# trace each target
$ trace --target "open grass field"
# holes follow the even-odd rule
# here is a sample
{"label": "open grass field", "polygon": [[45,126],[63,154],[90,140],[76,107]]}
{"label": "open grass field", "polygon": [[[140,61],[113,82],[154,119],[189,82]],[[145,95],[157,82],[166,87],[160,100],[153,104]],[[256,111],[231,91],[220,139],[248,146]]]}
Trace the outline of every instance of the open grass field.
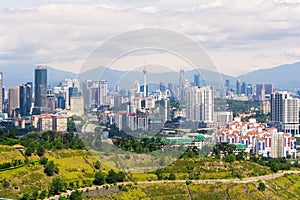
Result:
{"label": "open grass field", "polygon": [[265,182],[266,186],[265,190],[263,191],[257,190],[258,182],[244,183],[223,183],[219,182],[212,184],[193,184],[187,185],[184,183],[165,183],[153,184],[135,185],[126,191],[121,191],[114,193],[114,194],[99,198],[92,198],[88,197],[88,193],[85,193],[85,199],[100,199],[113,200],[118,199],[122,200],[137,199],[162,199],[174,199],[187,200],[190,198],[194,200],[217,200],[230,199],[234,200],[263,199],[279,200],[286,199],[293,199],[297,200],[300,199],[300,174],[290,174],[282,177],[271,180]]}
{"label": "open grass field", "polygon": [[[285,176],[265,182],[267,189],[262,192],[257,189],[257,182],[240,184],[234,183],[196,184],[187,185],[183,183],[153,183],[157,178],[155,172],[150,173],[128,173],[128,179],[134,182],[150,182],[150,184],[142,185],[134,185],[128,189],[100,197],[99,199],[187,199],[253,199],[300,199],[300,176],[294,174]],[[184,180],[195,179],[214,179],[243,178],[271,174],[271,172],[268,167],[264,167],[248,161],[237,161],[233,163],[228,163],[212,158],[194,158],[192,159],[180,159],[162,169],[162,176],[165,180],[171,173],[175,173],[176,179]],[[21,152],[8,146],[0,146],[0,153],[1,163],[10,162],[15,159],[19,159],[23,161],[29,159],[30,163],[20,167],[3,171],[0,171],[0,197],[16,199],[26,193],[31,195],[36,191],[40,191],[47,190],[52,181],[53,177],[46,176],[44,172],[44,166],[38,162],[39,158],[35,153],[30,157],[24,157]],[[99,155],[83,150],[59,150],[44,152],[49,161],[52,159],[59,169],[59,174],[54,176],[58,176],[68,185],[72,185],[78,188],[92,185],[96,170],[93,166],[99,159],[101,163],[101,171],[106,173],[116,165],[110,165],[106,162],[101,162]]]}
{"label": "open grass field", "polygon": [[[26,193],[30,195],[35,191],[40,191],[47,190],[52,181],[52,177],[48,177],[44,172],[44,167],[38,162],[39,158],[38,156],[33,154],[31,157],[27,157],[29,161],[34,161],[36,162],[14,169],[6,170],[0,172],[0,197],[16,199]],[[94,164],[98,159],[92,155],[88,151],[82,150],[61,150],[53,152],[49,151],[44,154],[49,160],[53,160],[59,169],[59,174],[54,176],[58,176],[68,184],[72,182],[79,187],[83,186],[87,186],[87,183],[92,183],[95,171]],[[24,162],[26,158],[19,151],[7,146],[0,146],[0,162],[10,162],[15,159],[20,159]],[[101,165],[101,170],[106,173],[111,169],[109,166]],[[3,182],[8,182],[9,186],[5,186]]]}

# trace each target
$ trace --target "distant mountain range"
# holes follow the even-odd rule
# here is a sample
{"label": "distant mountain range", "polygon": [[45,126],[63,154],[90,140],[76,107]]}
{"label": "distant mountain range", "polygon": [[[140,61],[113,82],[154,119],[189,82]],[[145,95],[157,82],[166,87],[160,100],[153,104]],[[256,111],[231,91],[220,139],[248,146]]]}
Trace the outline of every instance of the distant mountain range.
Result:
{"label": "distant mountain range", "polygon": [[[300,62],[296,62],[298,63],[282,65],[272,68],[259,70],[235,77],[230,76],[223,74],[219,74],[215,72],[204,70],[200,70],[201,74],[204,78],[201,78],[203,84],[205,78],[208,84],[215,84],[214,81],[218,79],[224,82],[227,78],[230,80],[232,85],[235,85],[235,81],[239,79],[243,82],[252,83],[273,83],[277,87],[284,89],[300,88]],[[136,71],[122,71],[101,67],[84,72],[78,75],[74,73],[55,69],[51,67],[48,67],[48,82],[51,87],[68,78],[78,78],[81,80],[101,80],[99,79],[107,80],[111,90],[116,83],[122,87],[126,87],[133,86],[134,81],[137,80],[141,83],[143,82],[143,76],[142,72]],[[29,81],[34,81],[34,73],[35,65],[28,64],[20,65],[1,65],[0,68],[4,75],[4,86],[20,85]],[[179,77],[179,72],[167,72],[159,73],[147,72],[147,79],[154,83],[164,82],[167,83],[169,82],[178,83]],[[194,69],[189,71],[185,71],[186,78],[191,82],[193,81],[193,77],[196,72]]]}

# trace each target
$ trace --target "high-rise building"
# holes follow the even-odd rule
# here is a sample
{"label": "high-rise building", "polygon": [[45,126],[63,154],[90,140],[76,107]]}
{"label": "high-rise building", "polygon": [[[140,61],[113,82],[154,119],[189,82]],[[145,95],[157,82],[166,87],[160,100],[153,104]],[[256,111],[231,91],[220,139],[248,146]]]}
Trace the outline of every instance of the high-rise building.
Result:
{"label": "high-rise building", "polygon": [[263,115],[264,114],[269,114],[271,109],[271,106],[270,101],[263,101],[262,103],[261,101],[260,109]]}
{"label": "high-rise building", "polygon": [[265,94],[267,95],[271,95],[274,91],[274,84],[264,84]]}
{"label": "high-rise building", "polygon": [[265,91],[264,84],[256,84],[256,99],[262,101],[266,100],[265,99]]}
{"label": "high-rise building", "polygon": [[20,90],[19,86],[13,86],[9,88],[9,116],[13,118],[18,116],[18,111],[17,111],[20,107]]}
{"label": "high-rise building", "polygon": [[246,91],[246,95],[249,96],[253,94],[253,91],[252,84],[248,83],[247,86]]}
{"label": "high-rise building", "polygon": [[70,100],[70,113],[71,115],[82,116],[84,113],[84,101],[83,97],[71,97]]}
{"label": "high-rise building", "polygon": [[46,107],[47,105],[47,70],[46,68],[42,66],[38,66],[35,70],[35,101],[34,103],[35,107]]}
{"label": "high-rise building", "polygon": [[271,95],[271,122],[281,131],[283,131],[289,133],[298,135],[299,133],[299,99],[295,98],[294,98],[287,92],[276,92]]}
{"label": "high-rise building", "polygon": [[161,99],[160,102],[159,113],[160,111],[160,116],[163,122],[165,122],[171,119],[170,114],[170,104],[169,99]]}
{"label": "high-rise building", "polygon": [[188,88],[186,92],[187,103],[186,104],[186,116],[187,120],[197,121],[202,122],[208,123],[213,122],[214,108],[214,102],[213,87],[209,86],[199,87],[193,86],[195,87]]}
{"label": "high-rise building", "polygon": [[239,95],[241,94],[241,82],[242,81],[238,80],[236,82],[236,94]]}
{"label": "high-rise building", "polygon": [[23,84],[20,87],[20,113],[22,116],[26,116],[30,115],[30,111],[32,106],[32,82],[27,82],[29,83]]}
{"label": "high-rise building", "polygon": [[246,82],[242,82],[241,89],[241,94],[243,94],[247,96],[247,83]]}
{"label": "high-rise building", "polygon": [[3,109],[4,97],[3,99],[4,96],[2,88],[3,88],[3,75],[1,71],[0,74],[0,113],[2,113]]}
{"label": "high-rise building", "polygon": [[106,105],[107,103],[108,90],[108,86],[107,81],[103,80],[102,79],[99,83],[99,105]]}
{"label": "high-rise building", "polygon": [[200,75],[198,74],[194,74],[194,86],[198,86],[199,88],[200,84]]}
{"label": "high-rise building", "polygon": [[226,96],[229,96],[230,88],[230,80],[227,79],[225,82],[225,84]]}

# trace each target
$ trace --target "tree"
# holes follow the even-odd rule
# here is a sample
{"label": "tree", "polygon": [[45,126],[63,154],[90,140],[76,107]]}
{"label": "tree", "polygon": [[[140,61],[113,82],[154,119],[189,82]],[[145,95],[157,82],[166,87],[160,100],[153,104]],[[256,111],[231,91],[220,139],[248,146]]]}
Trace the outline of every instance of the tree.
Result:
{"label": "tree", "polygon": [[228,154],[230,155],[226,155],[224,158],[225,162],[230,162],[230,163],[234,162],[236,158],[235,157],[233,154]]}
{"label": "tree", "polygon": [[170,180],[175,180],[176,178],[175,174],[173,173],[171,173],[168,178]]}
{"label": "tree", "polygon": [[53,178],[52,183],[49,190],[49,194],[58,194],[63,191],[64,182],[58,177],[54,177],[56,178]]}
{"label": "tree", "polygon": [[53,176],[55,172],[57,174],[59,173],[59,169],[58,168],[54,163],[53,161],[49,161],[46,165],[45,170],[44,168],[44,172],[45,172],[47,176]]}
{"label": "tree", "polygon": [[116,176],[117,182],[123,182],[124,181],[126,176],[124,172],[123,171],[119,171]]}
{"label": "tree", "polygon": [[94,179],[95,178],[93,182],[95,185],[103,185],[105,182],[105,174],[101,172],[96,172],[95,175]]}
{"label": "tree", "polygon": [[241,161],[241,160],[245,160],[244,155],[246,154],[244,153],[246,152],[243,151],[239,152],[236,156],[236,160]]}
{"label": "tree", "polygon": [[82,194],[83,193],[77,190],[73,192],[72,193],[69,198],[71,200],[82,200],[83,199]]}
{"label": "tree", "polygon": [[45,150],[43,146],[39,145],[37,149],[37,155],[40,157],[44,156]]}
{"label": "tree", "polygon": [[28,146],[25,151],[25,155],[29,157],[31,156],[34,151],[34,148],[32,146]]}
{"label": "tree", "polygon": [[99,170],[101,167],[101,163],[98,161],[96,161],[96,163],[94,165],[95,168]]}
{"label": "tree", "polygon": [[44,157],[41,157],[39,163],[42,165],[46,165],[48,161],[48,158]]}
{"label": "tree", "polygon": [[116,183],[117,181],[117,174],[112,168],[108,173],[108,174],[106,178],[106,182],[109,184]]}
{"label": "tree", "polygon": [[261,191],[264,191],[266,187],[264,183],[260,181],[258,186],[257,189]]}
{"label": "tree", "polygon": [[158,180],[162,180],[163,178],[163,176],[162,169],[157,169],[155,173],[157,177]]}
{"label": "tree", "polygon": [[40,193],[39,198],[41,199],[45,199],[47,196],[47,192],[48,191],[44,190]]}
{"label": "tree", "polygon": [[32,195],[33,199],[38,199],[39,195],[39,191],[37,190],[35,190]]}

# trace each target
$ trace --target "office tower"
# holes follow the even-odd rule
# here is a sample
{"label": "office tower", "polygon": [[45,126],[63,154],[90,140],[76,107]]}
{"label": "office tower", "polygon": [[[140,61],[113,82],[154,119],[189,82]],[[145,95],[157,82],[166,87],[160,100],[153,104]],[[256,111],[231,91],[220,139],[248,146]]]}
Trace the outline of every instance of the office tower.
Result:
{"label": "office tower", "polygon": [[262,101],[266,100],[265,99],[265,91],[264,84],[256,84],[256,99]]}
{"label": "office tower", "polygon": [[280,131],[283,131],[289,133],[298,135],[299,133],[299,99],[294,98],[287,92],[276,92],[271,95],[271,120],[272,124],[276,126]]}
{"label": "office tower", "polygon": [[6,88],[2,87],[2,94],[0,98],[2,97],[1,102],[2,100],[1,106],[0,104],[1,108],[0,113],[4,112],[4,114],[7,107],[7,103],[5,101],[5,89]]}
{"label": "office tower", "polygon": [[20,112],[21,116],[28,116],[30,115],[30,111],[32,106],[32,82],[27,82],[29,83],[23,84],[21,85],[19,91],[20,89]]}
{"label": "office tower", "polygon": [[246,92],[247,96],[251,96],[253,93],[253,91],[252,84],[248,83],[250,84],[247,84]]}
{"label": "office tower", "polygon": [[247,96],[247,83],[246,82],[242,82],[241,89],[241,94],[243,94]]}
{"label": "office tower", "polygon": [[122,103],[122,97],[119,93],[115,93],[114,96],[114,107],[117,108],[121,107]]}
{"label": "office tower", "polygon": [[85,80],[82,85],[82,93],[84,100],[84,108],[87,109],[91,108],[92,102],[92,95],[91,88],[93,84],[93,81],[91,80]]}
{"label": "office tower", "polygon": [[198,74],[194,74],[194,86],[198,86],[199,88],[200,84],[200,75]]}
{"label": "office tower", "polygon": [[13,118],[18,116],[19,112],[17,111],[20,107],[20,90],[19,86],[13,86],[9,88],[9,116]]}
{"label": "office tower", "polygon": [[103,80],[102,79],[99,83],[99,105],[107,105],[108,87],[107,81]]}
{"label": "office tower", "polygon": [[213,122],[214,106],[214,102],[213,87],[209,86],[202,87],[198,87],[194,86],[195,87],[188,88],[186,92],[187,101],[186,104],[186,110],[187,120],[190,120],[202,122]]}
{"label": "office tower", "polygon": [[46,68],[42,66],[38,66],[35,70],[35,101],[34,103],[35,107],[46,107],[47,102],[46,101],[47,83],[47,70]]}
{"label": "office tower", "polygon": [[163,82],[160,82],[159,88],[162,93],[165,92],[166,88]]}
{"label": "office tower", "polygon": [[70,100],[70,113],[71,115],[82,116],[84,113],[84,101],[83,97],[71,97]]}
{"label": "office tower", "polygon": [[4,97],[3,88],[2,90],[3,86],[3,74],[4,73],[0,72],[0,113],[2,113],[3,109]]}
{"label": "office tower", "polygon": [[69,100],[69,106],[70,104],[70,98],[73,97],[78,97],[79,95],[79,89],[76,87],[69,87],[68,90],[68,95],[69,93],[68,98],[69,96],[68,102]]}
{"label": "office tower", "polygon": [[61,109],[65,109],[65,100],[64,96],[58,96],[57,99],[57,108]]}
{"label": "office tower", "polygon": [[48,88],[47,91],[47,97],[46,95],[47,105],[46,103],[47,111],[50,112],[54,112],[56,108],[57,102],[57,100],[55,94],[54,94],[52,89],[50,88]]}
{"label": "office tower", "polygon": [[274,91],[274,84],[264,84],[265,94],[272,94]]}
{"label": "office tower", "polygon": [[227,79],[225,82],[225,84],[226,96],[229,96],[230,88],[230,80]]}
{"label": "office tower", "polygon": [[241,94],[241,82],[242,81],[238,80],[236,82],[236,94],[239,95]]}
{"label": "office tower", "polygon": [[170,103],[169,99],[161,99],[160,102],[159,113],[160,111],[160,118],[161,118],[163,122],[165,122],[171,119],[170,114]]}
{"label": "office tower", "polygon": [[184,70],[180,70],[179,79],[179,85],[178,98],[180,102],[184,102],[185,98],[184,99],[185,94],[184,90],[185,80],[185,75]]}

